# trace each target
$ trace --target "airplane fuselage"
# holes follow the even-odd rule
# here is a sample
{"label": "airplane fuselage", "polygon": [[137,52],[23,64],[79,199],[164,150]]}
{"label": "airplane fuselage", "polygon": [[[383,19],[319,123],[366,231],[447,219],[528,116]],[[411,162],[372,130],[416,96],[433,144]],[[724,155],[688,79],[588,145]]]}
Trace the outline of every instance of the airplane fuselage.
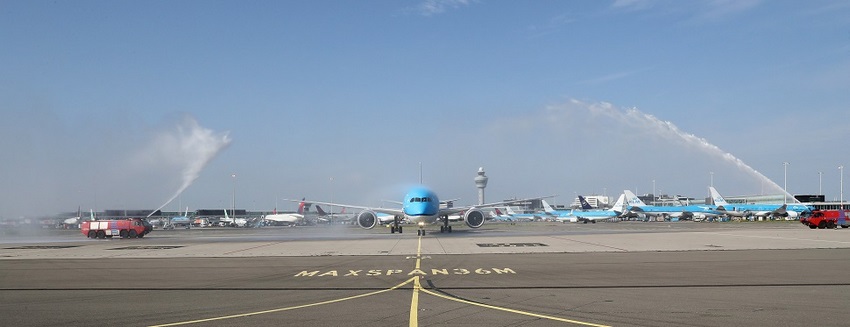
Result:
{"label": "airplane fuselage", "polygon": [[437,222],[439,218],[440,202],[437,194],[429,189],[422,187],[415,187],[408,192],[405,196],[403,204],[403,211],[405,218],[414,223],[419,224],[419,223],[430,224]]}

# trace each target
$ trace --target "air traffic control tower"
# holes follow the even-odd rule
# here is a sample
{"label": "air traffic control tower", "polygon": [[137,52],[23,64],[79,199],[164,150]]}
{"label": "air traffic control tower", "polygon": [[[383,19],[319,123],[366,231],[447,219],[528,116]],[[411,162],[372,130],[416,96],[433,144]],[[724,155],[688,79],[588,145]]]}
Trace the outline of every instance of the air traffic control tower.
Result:
{"label": "air traffic control tower", "polygon": [[480,167],[475,178],[474,177],[475,184],[478,189],[478,205],[484,204],[484,190],[488,182],[488,178],[485,174],[483,167]]}

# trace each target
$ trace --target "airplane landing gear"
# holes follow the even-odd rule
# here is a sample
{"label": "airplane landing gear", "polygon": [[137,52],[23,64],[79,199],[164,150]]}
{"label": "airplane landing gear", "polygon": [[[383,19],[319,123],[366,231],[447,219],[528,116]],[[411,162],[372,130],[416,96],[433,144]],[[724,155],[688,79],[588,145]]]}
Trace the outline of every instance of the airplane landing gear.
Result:
{"label": "airplane landing gear", "polygon": [[440,233],[451,233],[452,231],[452,229],[450,225],[449,226],[449,221],[447,216],[443,216],[442,219],[443,220],[443,224],[440,228]]}
{"label": "airplane landing gear", "polygon": [[395,216],[391,228],[391,233],[397,233],[395,232],[402,233],[403,231],[402,226],[399,225],[399,217],[397,216]]}

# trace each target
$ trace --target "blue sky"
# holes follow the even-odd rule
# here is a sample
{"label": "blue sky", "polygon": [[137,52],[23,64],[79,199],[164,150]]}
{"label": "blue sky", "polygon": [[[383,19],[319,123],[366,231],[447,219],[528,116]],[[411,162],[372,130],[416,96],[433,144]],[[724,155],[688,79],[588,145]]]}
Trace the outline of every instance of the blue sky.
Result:
{"label": "blue sky", "polygon": [[[475,202],[474,173],[482,165],[489,174],[488,199],[558,194],[557,203],[569,202],[576,194],[614,194],[625,188],[649,194],[655,179],[659,192],[702,197],[713,173],[714,185],[727,195],[776,193],[776,189],[718,153],[728,153],[782,186],[786,167],[789,193],[817,194],[821,170],[823,191],[830,200],[839,196],[839,165],[850,164],[847,143],[850,127],[850,5],[842,1],[528,1],[427,1],[247,1],[5,1],[0,4],[0,133],[3,153],[0,217],[15,217],[26,212],[51,213],[83,209],[157,208],[180,188],[187,166],[198,163],[197,147],[174,146],[194,127],[226,146],[211,159],[178,201],[189,208],[228,208],[235,187],[238,207],[252,210],[293,209],[279,198],[307,198],[368,205],[402,197],[404,186],[418,181],[418,163],[423,163],[424,181],[443,197]],[[699,147],[699,138],[720,149]],[[670,122],[677,130],[660,127],[659,122]]]}

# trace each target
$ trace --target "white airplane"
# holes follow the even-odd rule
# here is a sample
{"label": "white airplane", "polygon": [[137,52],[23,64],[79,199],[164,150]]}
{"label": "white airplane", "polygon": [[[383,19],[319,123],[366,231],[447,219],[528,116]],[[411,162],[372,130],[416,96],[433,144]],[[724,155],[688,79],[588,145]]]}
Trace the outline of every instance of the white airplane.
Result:
{"label": "white airplane", "polygon": [[273,214],[264,216],[263,219],[270,224],[277,225],[286,225],[293,226],[295,225],[304,219],[304,212],[305,204],[302,200],[299,204],[297,213],[276,214],[276,209]]}
{"label": "white airplane", "polygon": [[[77,217],[68,218],[63,221],[63,224],[70,225],[78,225],[80,224],[82,219],[80,210],[78,208],[78,213]],[[94,221],[95,219],[92,208],[91,210],[90,208],[90,220]]]}
{"label": "white airplane", "polygon": [[[435,192],[423,186],[417,186],[409,190],[405,196],[400,209],[380,208],[314,201],[309,202],[317,204],[360,209],[361,211],[356,217],[357,224],[364,229],[373,229],[378,223],[378,214],[382,213],[395,217],[391,229],[391,233],[402,232],[402,226],[399,225],[401,217],[419,225],[418,235],[425,235],[424,225],[442,221],[440,232],[452,232],[448,216],[463,212],[463,219],[469,228],[479,228],[485,223],[485,214],[479,209],[504,205],[515,202],[526,201],[532,199],[523,199],[472,206],[447,208],[441,207],[439,199]],[[299,200],[287,200],[295,202]]]}
{"label": "white airplane", "polygon": [[514,221],[536,221],[547,218],[547,214],[535,213],[517,213],[509,206],[504,207],[506,211],[506,215],[510,217]]}
{"label": "white airplane", "polygon": [[220,218],[220,222],[224,223],[229,226],[238,227],[245,227],[247,223],[247,219],[241,218],[231,218],[228,216],[227,209],[225,209],[224,212],[224,218]]}

